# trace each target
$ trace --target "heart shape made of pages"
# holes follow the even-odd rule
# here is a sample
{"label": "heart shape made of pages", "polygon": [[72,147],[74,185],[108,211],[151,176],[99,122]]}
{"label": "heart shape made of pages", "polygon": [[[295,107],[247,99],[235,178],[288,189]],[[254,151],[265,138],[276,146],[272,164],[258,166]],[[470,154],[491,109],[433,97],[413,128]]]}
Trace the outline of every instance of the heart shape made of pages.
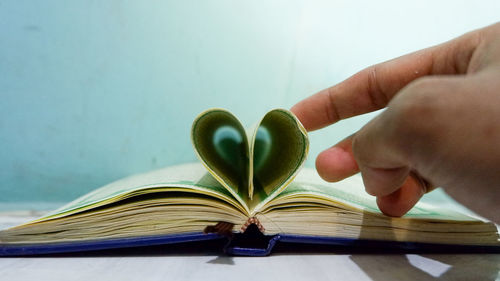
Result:
{"label": "heart shape made of pages", "polygon": [[307,156],[309,145],[307,132],[296,117],[290,111],[283,109],[275,109],[268,112],[253,130],[246,132],[241,123],[235,116],[225,109],[210,109],[200,114],[193,123],[191,134],[191,138],[196,152],[201,161],[211,174],[238,200],[243,204],[250,207],[271,199],[277,195],[292,181],[303,164]]}

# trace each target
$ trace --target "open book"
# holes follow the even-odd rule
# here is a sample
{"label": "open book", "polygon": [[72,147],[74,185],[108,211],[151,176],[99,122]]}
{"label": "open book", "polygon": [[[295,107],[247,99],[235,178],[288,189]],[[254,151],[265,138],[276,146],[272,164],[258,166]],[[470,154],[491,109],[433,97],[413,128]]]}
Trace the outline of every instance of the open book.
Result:
{"label": "open book", "polygon": [[201,162],[174,166],[126,178],[102,187],[37,220],[0,232],[0,255],[40,254],[183,242],[188,241],[239,237],[251,229],[266,240],[266,246],[261,249],[232,246],[225,250],[231,254],[267,255],[276,241],[341,244],[363,241],[383,245],[392,244],[411,248],[426,245],[482,247],[500,247],[499,238],[495,225],[446,209],[419,203],[407,214],[400,218],[391,218],[380,213],[373,198],[364,192],[361,176],[356,175],[337,183],[326,183],[311,169],[301,169],[307,156],[309,143],[306,131],[292,113],[283,109],[276,109],[267,113],[254,129],[246,131],[236,117],[226,110],[212,109],[200,114],[194,121],[191,132],[193,146]]}

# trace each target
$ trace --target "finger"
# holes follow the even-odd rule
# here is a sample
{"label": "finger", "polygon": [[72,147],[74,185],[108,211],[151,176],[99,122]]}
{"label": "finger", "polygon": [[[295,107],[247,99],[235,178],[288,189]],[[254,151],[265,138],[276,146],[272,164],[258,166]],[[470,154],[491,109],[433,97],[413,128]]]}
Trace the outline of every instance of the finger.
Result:
{"label": "finger", "polygon": [[414,79],[427,75],[440,74],[461,74],[466,72],[472,54],[479,43],[479,32],[471,32],[456,39],[437,46],[412,53],[365,69],[344,81],[330,88],[324,90],[303,100],[292,107],[291,111],[296,115],[308,131],[319,129],[340,120],[380,109],[386,106],[395,94]]}
{"label": "finger", "polygon": [[338,181],[355,174],[359,172],[359,169],[354,157],[352,150],[352,136],[350,136],[334,146],[320,153],[316,160],[316,168],[320,176],[325,180],[331,182]]}
{"label": "finger", "polygon": [[422,182],[412,175],[407,177],[402,186],[395,191],[387,195],[377,197],[377,204],[380,210],[385,214],[389,216],[400,217],[407,213],[420,199],[426,192],[426,188],[422,184]]}

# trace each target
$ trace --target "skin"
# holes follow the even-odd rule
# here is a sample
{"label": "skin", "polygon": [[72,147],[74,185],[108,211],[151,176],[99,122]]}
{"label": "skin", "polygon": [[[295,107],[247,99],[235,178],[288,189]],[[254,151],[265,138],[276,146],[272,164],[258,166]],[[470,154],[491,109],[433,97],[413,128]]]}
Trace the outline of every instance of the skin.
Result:
{"label": "skin", "polygon": [[467,33],[448,42],[369,67],[338,84],[309,97],[296,104],[291,108],[308,131],[319,129],[347,118],[377,110],[386,107],[384,111],[353,135],[319,154],[316,160],[316,167],[320,176],[327,181],[338,181],[361,171],[367,193],[377,197],[377,204],[382,212],[390,216],[402,216],[413,207],[424,194],[439,185],[453,198],[479,214],[500,224],[500,23]]}

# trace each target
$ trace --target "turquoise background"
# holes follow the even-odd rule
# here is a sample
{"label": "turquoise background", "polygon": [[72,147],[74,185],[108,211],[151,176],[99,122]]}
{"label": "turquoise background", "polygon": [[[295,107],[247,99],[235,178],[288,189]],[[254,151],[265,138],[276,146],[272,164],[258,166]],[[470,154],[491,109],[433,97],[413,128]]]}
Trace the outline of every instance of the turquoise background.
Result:
{"label": "turquoise background", "polygon": [[[0,3],[0,202],[67,201],[109,182],[127,175],[178,163],[196,161],[189,138],[190,123],[198,113],[209,107],[222,107],[231,110],[249,127],[268,110],[275,107],[288,108],[303,98],[344,79],[367,66],[450,39],[468,31],[498,21],[500,1],[203,1],[27,1],[13,0]],[[318,153],[358,129],[377,113],[373,113],[341,122],[326,129],[311,133],[311,151],[307,165],[312,166]]]}

